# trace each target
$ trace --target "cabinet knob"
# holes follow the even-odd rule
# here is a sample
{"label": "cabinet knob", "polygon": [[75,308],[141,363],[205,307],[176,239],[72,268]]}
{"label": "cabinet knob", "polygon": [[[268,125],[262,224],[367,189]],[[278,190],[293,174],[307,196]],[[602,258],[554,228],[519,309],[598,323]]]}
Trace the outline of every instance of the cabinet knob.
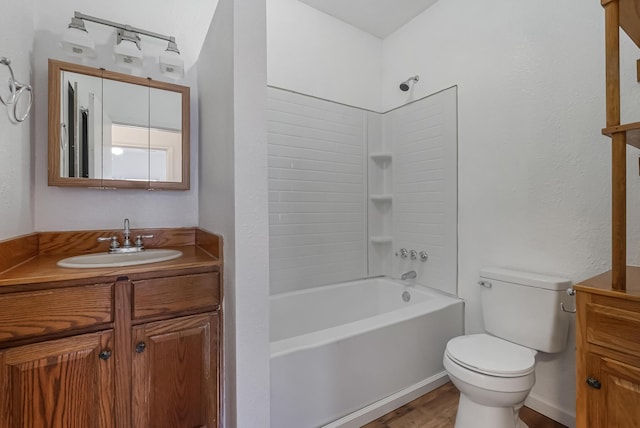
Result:
{"label": "cabinet knob", "polygon": [[601,388],[601,384],[600,381],[592,377],[589,377],[586,381],[587,384],[591,387],[596,389],[600,389]]}
{"label": "cabinet knob", "polygon": [[99,358],[103,360],[107,360],[111,357],[112,353],[111,349],[108,348],[103,350],[99,353]]}
{"label": "cabinet knob", "polygon": [[145,342],[139,342],[136,346],[135,350],[137,354],[138,353],[142,353],[146,349],[146,345]]}

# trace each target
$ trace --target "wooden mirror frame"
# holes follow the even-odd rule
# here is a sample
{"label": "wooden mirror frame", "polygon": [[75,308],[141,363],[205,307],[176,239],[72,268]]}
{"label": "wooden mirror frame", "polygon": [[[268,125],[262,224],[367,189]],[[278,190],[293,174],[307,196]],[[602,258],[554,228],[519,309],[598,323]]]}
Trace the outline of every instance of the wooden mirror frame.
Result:
{"label": "wooden mirror frame", "polygon": [[[125,74],[56,60],[49,59],[48,94],[48,186],[77,187],[111,189],[185,190],[189,190],[190,186],[190,88],[188,87]],[[182,99],[182,178],[181,182],[156,181],[119,180],[99,178],[88,178],[62,177],[60,173],[61,103],[61,71],[66,71],[111,80],[181,93]]]}

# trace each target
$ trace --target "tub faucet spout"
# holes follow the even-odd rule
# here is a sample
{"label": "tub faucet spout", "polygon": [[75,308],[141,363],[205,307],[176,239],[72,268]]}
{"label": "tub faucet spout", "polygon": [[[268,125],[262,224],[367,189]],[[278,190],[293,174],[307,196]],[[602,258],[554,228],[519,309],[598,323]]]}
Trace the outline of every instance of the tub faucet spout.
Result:
{"label": "tub faucet spout", "polygon": [[415,279],[417,276],[416,271],[412,270],[401,275],[401,280]]}

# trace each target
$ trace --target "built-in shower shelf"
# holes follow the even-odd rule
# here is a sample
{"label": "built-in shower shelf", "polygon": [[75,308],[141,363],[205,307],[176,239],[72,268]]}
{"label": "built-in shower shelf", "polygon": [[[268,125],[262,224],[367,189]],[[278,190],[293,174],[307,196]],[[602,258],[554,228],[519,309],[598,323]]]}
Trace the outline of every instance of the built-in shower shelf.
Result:
{"label": "built-in shower shelf", "polygon": [[390,152],[373,152],[369,155],[372,160],[381,162],[390,161],[391,161],[392,157],[392,153]]}
{"label": "built-in shower shelf", "polygon": [[375,202],[377,201],[382,202],[391,202],[393,198],[391,194],[370,194],[370,199]]}
{"label": "built-in shower shelf", "polygon": [[370,242],[374,244],[382,244],[391,243],[392,241],[392,237],[390,236],[371,236],[370,238]]}

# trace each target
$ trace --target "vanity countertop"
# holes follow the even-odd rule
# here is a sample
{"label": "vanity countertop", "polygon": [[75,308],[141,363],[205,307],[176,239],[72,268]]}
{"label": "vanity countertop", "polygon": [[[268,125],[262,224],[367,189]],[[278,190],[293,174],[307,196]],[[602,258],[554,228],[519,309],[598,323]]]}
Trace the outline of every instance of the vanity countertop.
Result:
{"label": "vanity countertop", "polygon": [[100,268],[76,269],[58,267],[56,263],[67,256],[48,255],[44,256],[37,256],[19,265],[0,274],[0,287],[11,285],[45,283],[59,281],[79,280],[91,278],[95,278],[101,281],[115,280],[119,277],[150,272],[164,272],[181,269],[208,268],[220,266],[222,262],[196,246],[185,246],[183,247],[167,247],[173,249],[179,250],[184,254],[177,259],[161,262],[133,266]]}
{"label": "vanity countertop", "polygon": [[611,270],[588,279],[584,280],[573,286],[575,290],[587,292],[612,297],[625,299],[629,300],[640,301],[640,266],[627,266],[626,274],[627,282],[627,289],[624,291],[613,290],[611,287],[612,281]]}
{"label": "vanity countertop", "polygon": [[221,257],[222,247],[220,237],[198,229],[177,229],[179,233],[168,233],[164,230],[155,229],[156,243],[155,248],[163,248],[179,250],[184,254],[176,259],[160,262],[120,267],[88,268],[79,269],[73,268],[63,268],[56,265],[58,261],[72,255],[85,254],[89,252],[99,252],[99,250],[89,251],[85,248],[75,250],[66,245],[64,251],[57,251],[52,243],[56,241],[73,242],[77,235],[81,242],[87,242],[86,235],[105,234],[101,231],[50,233],[35,234],[0,243],[0,256],[9,255],[3,258],[5,263],[0,272],[0,292],[19,291],[16,287],[25,286],[30,290],[40,288],[37,284],[50,286],[56,282],[63,282],[68,285],[74,282],[86,283],[88,279],[98,282],[112,282],[123,276],[140,279],[168,275],[176,271],[188,269],[193,272],[221,270],[223,262]]}

